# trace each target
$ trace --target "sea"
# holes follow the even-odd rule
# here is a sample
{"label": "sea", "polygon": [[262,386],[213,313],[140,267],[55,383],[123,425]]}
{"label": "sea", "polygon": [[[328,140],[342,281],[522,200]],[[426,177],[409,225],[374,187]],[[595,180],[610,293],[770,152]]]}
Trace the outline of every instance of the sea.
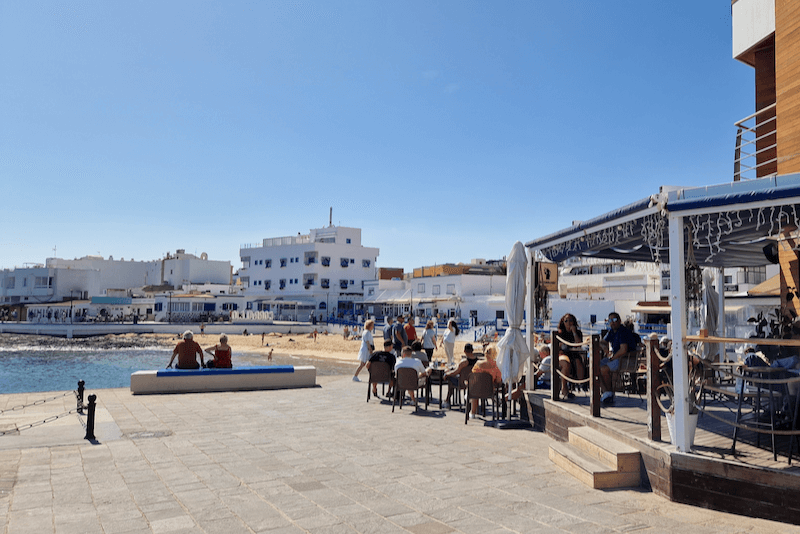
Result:
{"label": "sea", "polygon": [[[101,336],[89,338],[71,339],[26,335],[0,334],[0,393],[14,393],[68,391],[77,389],[79,380],[84,380],[87,390],[130,387],[130,376],[134,371],[164,368],[170,360],[172,350],[135,337]],[[351,374],[355,368],[353,364],[309,357],[275,354],[271,365],[315,365],[318,375]],[[234,366],[266,365],[263,357],[245,353],[239,354],[234,350],[233,356]]]}

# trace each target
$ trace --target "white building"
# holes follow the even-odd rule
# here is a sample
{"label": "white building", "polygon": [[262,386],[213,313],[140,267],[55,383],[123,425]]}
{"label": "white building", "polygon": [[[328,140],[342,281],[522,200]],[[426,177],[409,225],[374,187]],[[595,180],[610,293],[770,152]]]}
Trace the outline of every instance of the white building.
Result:
{"label": "white building", "polygon": [[199,258],[180,249],[175,255],[169,254],[161,260],[139,261],[88,256],[71,260],[58,258],[48,258],[45,263],[23,268],[5,269],[0,272],[0,304],[7,305],[58,302],[74,298],[87,300],[93,297],[109,296],[109,292],[127,292],[147,286],[169,286],[178,287],[189,283],[200,284],[231,284],[231,265],[229,261],[210,261],[204,254]]}
{"label": "white building", "polygon": [[441,316],[459,318],[477,323],[492,322],[499,318],[505,318],[505,293],[506,275],[453,274],[427,277],[417,277],[404,280],[373,280],[365,283],[365,292],[361,312],[372,316],[381,317],[387,315],[407,314],[411,312],[417,317],[424,318]]}
{"label": "white building", "polygon": [[303,321],[302,315],[314,313],[321,315],[345,313],[352,314],[355,308],[353,303],[361,300],[364,294],[364,283],[378,278],[376,264],[380,249],[361,246],[361,229],[331,226],[325,228],[311,229],[309,234],[264,239],[261,243],[241,246],[240,251],[242,266],[238,273],[238,279],[248,300],[248,306],[259,311],[275,311],[287,301],[291,301],[304,311],[297,317]]}

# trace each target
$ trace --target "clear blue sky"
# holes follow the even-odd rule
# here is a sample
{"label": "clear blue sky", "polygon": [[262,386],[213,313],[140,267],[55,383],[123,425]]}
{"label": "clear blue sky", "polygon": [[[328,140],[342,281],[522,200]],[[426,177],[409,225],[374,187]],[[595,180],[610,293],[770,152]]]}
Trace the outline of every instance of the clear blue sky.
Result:
{"label": "clear blue sky", "polygon": [[0,3],[0,176],[3,223],[0,233],[0,267],[12,267],[54,256],[69,258],[93,254],[148,261],[180,248],[239,266],[239,245],[327,226],[331,206],[334,224],[362,228],[363,244],[380,248],[378,266],[402,268],[507,256],[514,242],[537,238],[657,192],[660,184],[694,186],[731,181],[736,121],[754,112],[753,71],[731,58],[730,0],[624,1],[288,1],[145,1],[139,2],[6,0]]}

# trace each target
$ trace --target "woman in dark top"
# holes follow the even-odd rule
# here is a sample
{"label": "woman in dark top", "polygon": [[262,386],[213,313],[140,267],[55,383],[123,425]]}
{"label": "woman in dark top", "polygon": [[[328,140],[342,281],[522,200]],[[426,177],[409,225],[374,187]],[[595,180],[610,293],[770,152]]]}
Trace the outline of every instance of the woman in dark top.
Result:
{"label": "woman in dark top", "polygon": [[[578,380],[584,379],[585,375],[585,362],[579,348],[570,346],[561,342],[559,353],[559,367],[564,375],[573,377]],[[568,313],[563,316],[559,322],[558,331],[558,337],[562,340],[568,343],[582,343],[583,339],[582,331],[577,328],[577,321],[574,315]],[[573,398],[574,394],[566,389],[566,380],[562,378],[562,393],[569,398]],[[568,366],[567,372],[563,371],[566,366]]]}

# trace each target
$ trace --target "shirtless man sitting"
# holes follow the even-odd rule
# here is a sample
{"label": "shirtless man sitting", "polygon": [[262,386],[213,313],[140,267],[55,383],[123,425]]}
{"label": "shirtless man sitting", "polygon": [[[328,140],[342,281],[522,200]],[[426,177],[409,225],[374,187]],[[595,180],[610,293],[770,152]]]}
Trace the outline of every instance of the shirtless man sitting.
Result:
{"label": "shirtless man sitting", "polygon": [[[167,368],[170,368],[177,355],[178,361],[175,367],[178,369],[199,369],[204,363],[203,351],[199,344],[194,341],[192,332],[188,329],[183,335],[183,340],[176,345]],[[196,353],[200,358],[200,364],[196,359]]]}

